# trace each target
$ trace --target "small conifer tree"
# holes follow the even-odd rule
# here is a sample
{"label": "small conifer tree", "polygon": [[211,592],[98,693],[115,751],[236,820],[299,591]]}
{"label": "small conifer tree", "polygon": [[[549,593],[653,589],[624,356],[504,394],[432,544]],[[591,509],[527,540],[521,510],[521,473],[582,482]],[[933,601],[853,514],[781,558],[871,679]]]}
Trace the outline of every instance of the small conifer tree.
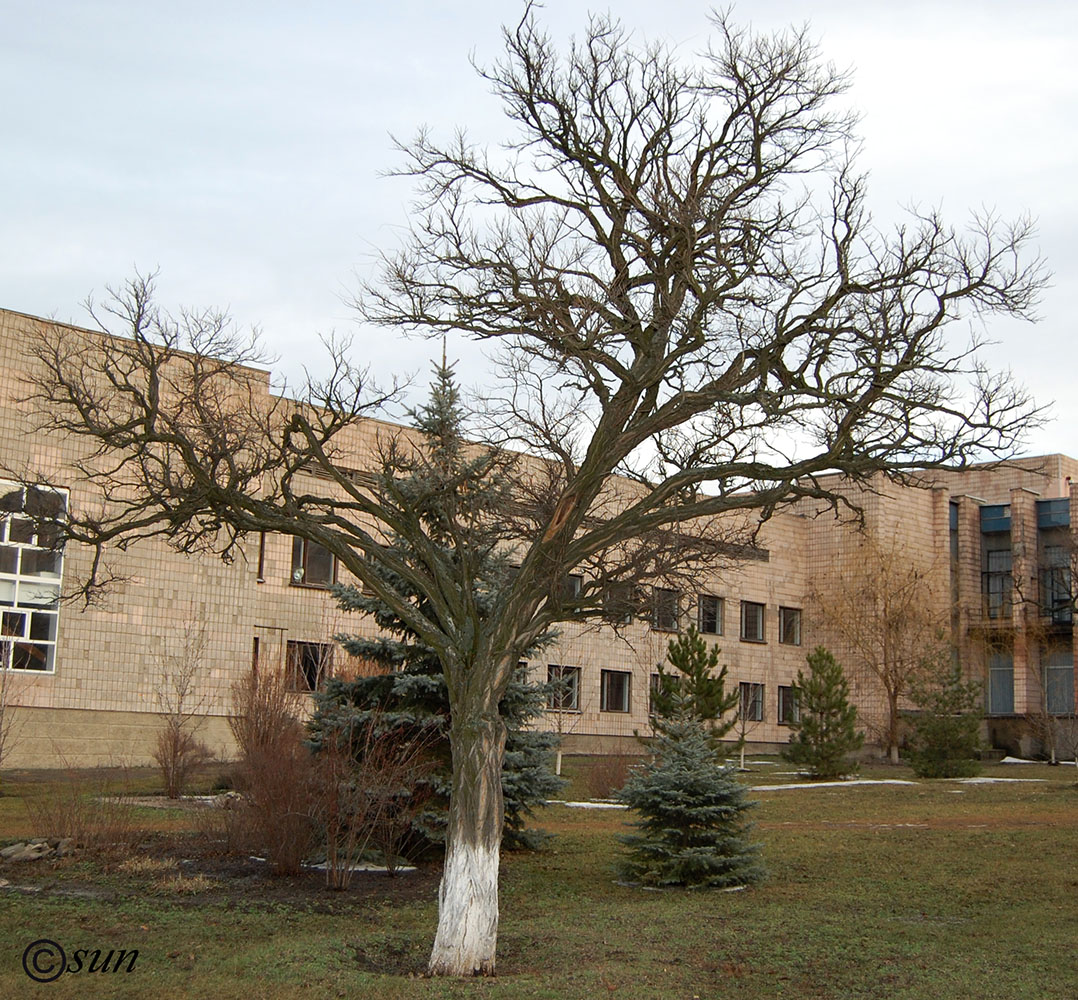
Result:
{"label": "small conifer tree", "polygon": [[652,724],[655,732],[662,732],[672,724],[679,726],[687,719],[694,719],[703,724],[714,746],[734,725],[737,716],[725,719],[726,714],[737,708],[739,699],[738,690],[726,693],[725,686],[728,669],[725,665],[715,674],[719,658],[718,648],[710,646],[693,625],[687,631],[668,643],[667,659],[677,673],[666,672],[662,663],[657,664],[658,679],[652,694]]}
{"label": "small conifer tree", "polygon": [[635,771],[616,797],[638,813],[637,832],[619,837],[629,851],[616,865],[622,878],[649,886],[687,886],[728,887],[751,884],[763,878],[766,872],[759,858],[759,845],[749,841],[746,813],[755,803],[748,801],[745,789],[736,779],[736,767],[720,765],[708,730],[698,718],[684,717],[668,721],[654,738],[655,757],[651,764]]}
{"label": "small conifer tree", "polygon": [[920,712],[910,717],[909,757],[916,776],[931,778],[966,777],[976,775],[980,768],[975,756],[979,747],[980,705],[981,685],[975,681],[964,682],[958,664],[946,664],[912,686],[911,695]]}
{"label": "small conifer tree", "polygon": [[849,701],[849,687],[841,666],[825,648],[821,646],[808,655],[809,676],[799,670],[796,683],[798,718],[790,724],[794,730],[788,746],[783,752],[783,757],[806,771],[811,778],[823,780],[838,778],[857,769],[846,761],[847,755],[862,747],[864,736],[856,731],[856,709]]}
{"label": "small conifer tree", "polygon": [[[310,744],[317,753],[333,733],[346,733],[357,753],[369,742],[366,726],[423,737],[436,764],[424,780],[430,796],[414,822],[415,835],[428,844],[444,840],[452,773],[449,694],[439,658],[386,603],[351,585],[335,585],[332,589],[341,609],[368,614],[383,634],[375,636],[341,635],[335,637],[350,654],[382,666],[386,674],[349,680],[331,679],[315,697],[316,709],[309,726]],[[508,580],[512,569],[498,533],[487,536],[478,527],[466,546],[438,527],[454,516],[479,524],[503,502],[503,487],[494,470],[483,469],[484,456],[469,457],[464,431],[465,411],[451,366],[444,360],[437,366],[427,402],[410,414],[424,438],[425,455],[392,486],[415,495],[416,505],[431,526],[431,535],[473,568],[473,600],[489,604]],[[511,681],[498,707],[508,730],[502,773],[504,808],[503,846],[536,848],[549,835],[526,826],[532,812],[566,784],[550,769],[552,754],[559,741],[557,734],[530,729],[527,724],[543,712],[550,686],[518,676]],[[430,617],[437,617],[429,599],[381,565],[376,570],[387,583]],[[404,563],[421,558],[401,537],[391,537],[385,548]],[[553,641],[552,633],[540,635],[528,654]]]}

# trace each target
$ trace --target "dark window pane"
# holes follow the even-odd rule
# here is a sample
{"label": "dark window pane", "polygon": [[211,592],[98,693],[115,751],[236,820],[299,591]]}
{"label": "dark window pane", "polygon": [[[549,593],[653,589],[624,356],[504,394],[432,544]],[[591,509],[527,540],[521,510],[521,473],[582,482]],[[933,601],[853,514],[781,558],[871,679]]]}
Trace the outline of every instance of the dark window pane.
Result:
{"label": "dark window pane", "polygon": [[0,546],[0,573],[15,574],[17,571],[19,549],[12,546]]}
{"label": "dark window pane", "polygon": [[2,625],[0,625],[0,630],[4,636],[16,636],[21,637],[25,635],[25,614],[18,612],[3,612],[2,617]]}
{"label": "dark window pane", "polygon": [[23,518],[13,518],[10,523],[9,530],[9,540],[12,542],[26,544],[32,544],[34,537],[34,522]]}
{"label": "dark window pane", "polygon": [[48,670],[50,666],[50,655],[53,647],[39,644],[23,642],[15,642],[12,656],[12,668],[22,670],[37,670],[41,671]]}
{"label": "dark window pane", "polygon": [[701,594],[698,598],[698,627],[700,632],[711,634],[722,634],[722,603],[721,599],[712,595]]}
{"label": "dark window pane", "polygon": [[327,549],[316,543],[307,542],[307,557],[305,582],[312,585],[328,585],[333,583],[334,557]]}
{"label": "dark window pane", "polygon": [[655,629],[667,631],[676,631],[678,623],[678,592],[672,589],[654,588],[652,594],[653,601],[652,618],[652,624]]}
{"label": "dark window pane", "polygon": [[603,670],[601,675],[600,710],[608,712],[628,712],[630,708],[630,673],[622,671],[613,671]]}
{"label": "dark window pane", "polygon": [[38,576],[59,577],[61,556],[59,552],[45,549],[25,549],[22,553],[22,574],[26,576]]}
{"label": "dark window pane", "polygon": [[56,635],[57,615],[43,612],[34,612],[31,618],[30,635],[31,639],[47,641],[56,641]]}
{"label": "dark window pane", "polygon": [[801,645],[801,609],[789,608],[780,608],[780,643],[795,645]]}
{"label": "dark window pane", "polygon": [[35,518],[44,519],[53,519],[60,518],[66,511],[66,499],[62,494],[49,490],[30,487],[27,493],[24,510]]}
{"label": "dark window pane", "polygon": [[548,708],[561,711],[577,711],[579,707],[579,691],[580,669],[576,667],[549,665],[547,673],[548,682],[557,686],[548,693]]}
{"label": "dark window pane", "polygon": [[748,641],[763,642],[765,637],[764,628],[764,605],[759,603],[743,601],[741,605],[741,638]]}

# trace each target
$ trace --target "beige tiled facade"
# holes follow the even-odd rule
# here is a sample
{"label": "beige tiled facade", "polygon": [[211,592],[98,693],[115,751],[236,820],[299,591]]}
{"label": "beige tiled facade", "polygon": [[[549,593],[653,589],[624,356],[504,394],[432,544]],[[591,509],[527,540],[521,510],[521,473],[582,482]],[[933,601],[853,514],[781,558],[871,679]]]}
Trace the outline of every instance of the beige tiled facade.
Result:
{"label": "beige tiled facade", "polygon": [[[248,670],[256,651],[260,664],[286,664],[290,643],[326,644],[335,633],[371,630],[364,617],[339,613],[324,588],[294,585],[293,539],[286,535],[250,536],[231,564],[212,556],[180,556],[158,540],[143,541],[113,555],[113,569],[124,578],[91,607],[65,603],[59,608],[54,659],[49,670],[12,670],[8,676],[20,726],[8,767],[146,762],[158,728],[166,675],[199,633],[197,683],[189,700],[203,717],[201,738],[225,758],[233,751],[225,718],[234,682]],[[1041,629],[1037,603],[1015,599],[1008,617],[986,617],[983,578],[987,536],[982,529],[982,508],[1008,506],[1013,580],[1038,580],[1038,562],[1044,554],[1044,499],[1069,498],[1068,514],[1078,500],[1078,462],[1061,455],[939,474],[928,489],[877,483],[877,491],[856,496],[869,536],[896,542],[924,572],[926,586],[954,626],[961,658],[971,672],[988,679],[990,654],[999,699],[1005,694],[999,648],[1011,657],[1013,705],[998,700],[988,724],[1003,740],[1040,696],[1039,670],[1049,642],[1057,661],[1070,649],[1070,624]],[[733,683],[758,685],[763,718],[745,728],[749,742],[767,746],[785,742],[790,731],[779,722],[779,689],[790,686],[813,646],[837,644],[812,613],[811,594],[838,584],[863,557],[864,536],[830,512],[803,504],[772,517],[759,531],[759,557],[716,570],[679,597],[679,627],[697,621],[699,593],[721,599],[720,634],[709,634]],[[605,626],[566,625],[559,642],[528,666],[544,680],[551,666],[580,670],[578,696],[572,710],[550,711],[543,724],[562,732],[566,749],[589,752],[634,748],[633,734],[646,731],[650,679],[674,633],[636,622],[617,633]],[[42,320],[0,310],[1,460],[11,480],[32,466],[68,492],[72,507],[98,501],[70,470],[79,455],[77,441],[51,438],[36,430],[23,377],[29,366],[25,345]],[[344,446],[358,469],[372,453],[377,435],[388,426],[372,422],[354,432]],[[62,563],[65,589],[88,573],[89,553],[70,543]],[[863,714],[881,711],[879,692],[864,684],[856,692]],[[751,627],[762,608],[762,636],[743,636],[743,603]],[[334,670],[359,670],[337,648]],[[251,377],[269,393],[268,375],[254,372]],[[996,531],[991,545],[1002,546],[1003,534]],[[329,486],[312,480],[312,490]]]}

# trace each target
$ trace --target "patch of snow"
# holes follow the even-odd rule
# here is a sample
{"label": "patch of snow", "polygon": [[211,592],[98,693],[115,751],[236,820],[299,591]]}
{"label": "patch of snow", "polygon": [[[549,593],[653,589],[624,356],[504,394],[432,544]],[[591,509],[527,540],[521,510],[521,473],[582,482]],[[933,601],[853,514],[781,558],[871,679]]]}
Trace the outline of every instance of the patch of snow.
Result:
{"label": "patch of snow", "polygon": [[[388,870],[384,865],[380,865],[370,862],[360,862],[350,866],[350,871],[379,872],[387,872]],[[324,861],[316,864],[310,864],[304,863],[303,867],[316,870],[325,870],[327,865]],[[407,872],[416,870],[415,866],[399,865],[393,870],[396,872]]]}
{"label": "patch of snow", "polygon": [[797,783],[777,785],[752,786],[750,790],[755,791],[768,791],[777,790],[846,787],[856,785],[917,785],[917,782],[899,779],[855,779],[846,781],[832,781]]}
{"label": "patch of snow", "polygon": [[623,810],[628,808],[626,804],[600,801],[579,801],[547,800],[547,805],[560,805],[572,808],[595,809],[616,809]]}
{"label": "patch of snow", "polygon": [[1009,756],[1006,756],[999,761],[999,763],[1006,764],[1028,764],[1043,763],[1037,761],[1026,759]]}
{"label": "patch of snow", "polygon": [[1034,782],[1046,783],[1048,779],[1024,778],[994,777],[979,776],[977,777],[970,777],[949,779],[959,782],[969,784],[983,784],[1023,782],[1027,783]]}

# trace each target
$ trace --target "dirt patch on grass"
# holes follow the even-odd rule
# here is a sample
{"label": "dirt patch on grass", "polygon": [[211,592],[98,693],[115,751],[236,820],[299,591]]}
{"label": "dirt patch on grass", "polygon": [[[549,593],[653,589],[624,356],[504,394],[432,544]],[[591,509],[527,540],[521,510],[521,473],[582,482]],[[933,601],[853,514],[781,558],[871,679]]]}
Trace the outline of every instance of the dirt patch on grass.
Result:
{"label": "dirt patch on grass", "polygon": [[273,876],[268,863],[254,858],[230,856],[202,838],[158,835],[145,841],[125,858],[102,858],[83,851],[56,861],[23,862],[0,865],[0,879],[9,883],[0,890],[112,900],[148,895],[181,906],[223,906],[230,909],[285,908],[308,912],[337,913],[378,905],[408,905],[414,901],[434,901],[441,872],[441,863],[420,864],[416,869],[389,876],[383,872],[356,871],[348,889],[340,891],[326,889],[324,871],[312,868],[292,877]]}

